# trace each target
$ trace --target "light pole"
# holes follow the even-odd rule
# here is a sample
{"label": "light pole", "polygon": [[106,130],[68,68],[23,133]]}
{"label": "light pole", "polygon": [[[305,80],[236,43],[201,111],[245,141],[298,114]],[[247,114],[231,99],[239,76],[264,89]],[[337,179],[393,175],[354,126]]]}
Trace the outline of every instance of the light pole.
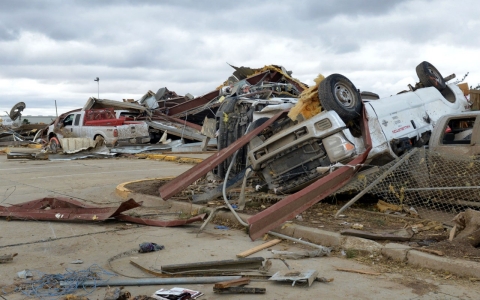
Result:
{"label": "light pole", "polygon": [[95,77],[97,78],[93,80],[96,81],[98,85],[98,88],[97,93],[98,91],[97,99],[99,99],[99,79],[100,81],[99,77]]}

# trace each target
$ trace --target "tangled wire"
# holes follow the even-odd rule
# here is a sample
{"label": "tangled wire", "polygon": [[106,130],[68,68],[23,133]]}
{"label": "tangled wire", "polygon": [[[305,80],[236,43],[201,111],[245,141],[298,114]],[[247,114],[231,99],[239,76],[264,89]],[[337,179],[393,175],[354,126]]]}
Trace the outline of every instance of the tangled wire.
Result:
{"label": "tangled wire", "polygon": [[75,293],[80,288],[86,292],[80,296],[87,295],[95,291],[96,287],[95,285],[87,290],[83,283],[89,281],[106,280],[116,275],[116,274],[108,271],[95,264],[84,270],[76,270],[66,269],[66,273],[62,274],[46,274],[39,271],[33,271],[34,277],[39,279],[24,283],[17,287],[16,292],[20,292],[29,297],[41,298],[41,299],[58,297],[64,295]]}

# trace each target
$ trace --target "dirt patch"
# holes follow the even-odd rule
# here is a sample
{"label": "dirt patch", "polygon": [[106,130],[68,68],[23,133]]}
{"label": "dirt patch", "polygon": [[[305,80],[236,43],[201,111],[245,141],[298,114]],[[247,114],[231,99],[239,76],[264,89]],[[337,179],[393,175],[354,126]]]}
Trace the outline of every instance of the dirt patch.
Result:
{"label": "dirt patch", "polygon": [[474,247],[470,244],[464,241],[454,241],[445,240],[427,247],[429,249],[437,250],[441,251],[447,256],[466,259],[474,261],[480,262],[480,249]]}
{"label": "dirt patch", "polygon": [[431,292],[435,292],[439,290],[438,286],[435,285],[424,281],[421,281],[409,278],[404,278],[404,279],[397,281],[406,287],[412,289],[412,292],[420,296],[427,294]]}
{"label": "dirt patch", "polygon": [[167,180],[159,180],[157,179],[153,180],[148,180],[130,183],[124,186],[126,188],[137,193],[150,195],[159,197],[158,189],[164,184],[169,181]]}

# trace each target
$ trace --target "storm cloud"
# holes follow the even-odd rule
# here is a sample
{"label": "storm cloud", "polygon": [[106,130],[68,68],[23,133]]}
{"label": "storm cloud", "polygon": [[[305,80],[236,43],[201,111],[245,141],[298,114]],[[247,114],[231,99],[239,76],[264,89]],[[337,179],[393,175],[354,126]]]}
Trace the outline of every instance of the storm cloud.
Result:
{"label": "storm cloud", "polygon": [[384,1],[380,0],[352,1],[342,0],[312,1],[119,1],[5,1],[0,1],[0,111],[9,110],[16,102],[23,101],[28,105],[25,114],[51,114],[55,113],[54,100],[58,103],[60,112],[83,106],[88,97],[97,95],[97,83],[92,79],[100,77],[100,97],[109,99],[140,98],[145,92],[165,86],[179,94],[201,95],[212,90],[225,80],[233,71],[226,63],[241,66],[260,67],[270,64],[284,65],[294,76],[310,85],[318,74],[340,73],[350,78],[358,88],[388,96],[405,89],[408,83],[414,84],[417,80],[414,67],[426,59],[436,66],[445,76],[455,72],[460,79],[465,73],[471,72],[466,81],[475,86],[480,82],[478,53],[480,48],[480,40],[476,38],[478,33],[480,8],[474,0],[464,1],[460,4],[453,1]]}

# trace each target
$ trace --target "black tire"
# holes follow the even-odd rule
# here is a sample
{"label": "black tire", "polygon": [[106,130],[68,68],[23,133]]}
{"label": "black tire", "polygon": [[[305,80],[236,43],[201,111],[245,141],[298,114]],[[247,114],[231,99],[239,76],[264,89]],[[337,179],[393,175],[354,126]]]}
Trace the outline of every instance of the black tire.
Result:
{"label": "black tire", "polygon": [[50,151],[54,154],[56,154],[57,153],[59,148],[60,148],[60,145],[58,143],[56,138],[51,138],[50,141],[50,146],[49,144]]}
{"label": "black tire", "polygon": [[244,133],[246,134],[252,131],[262,125],[267,121],[270,119],[266,117],[254,120],[248,128],[248,130]]}
{"label": "black tire", "polygon": [[425,87],[434,87],[441,91],[446,88],[446,83],[443,77],[439,71],[431,64],[425,61],[421,62],[416,68],[416,72],[421,84]]}
{"label": "black tire", "polygon": [[357,118],[361,115],[362,107],[362,102],[360,94],[352,82],[344,76],[340,74],[333,74],[322,80],[320,84],[318,90],[320,102],[321,106],[326,110],[335,110],[342,120],[347,123]]}

